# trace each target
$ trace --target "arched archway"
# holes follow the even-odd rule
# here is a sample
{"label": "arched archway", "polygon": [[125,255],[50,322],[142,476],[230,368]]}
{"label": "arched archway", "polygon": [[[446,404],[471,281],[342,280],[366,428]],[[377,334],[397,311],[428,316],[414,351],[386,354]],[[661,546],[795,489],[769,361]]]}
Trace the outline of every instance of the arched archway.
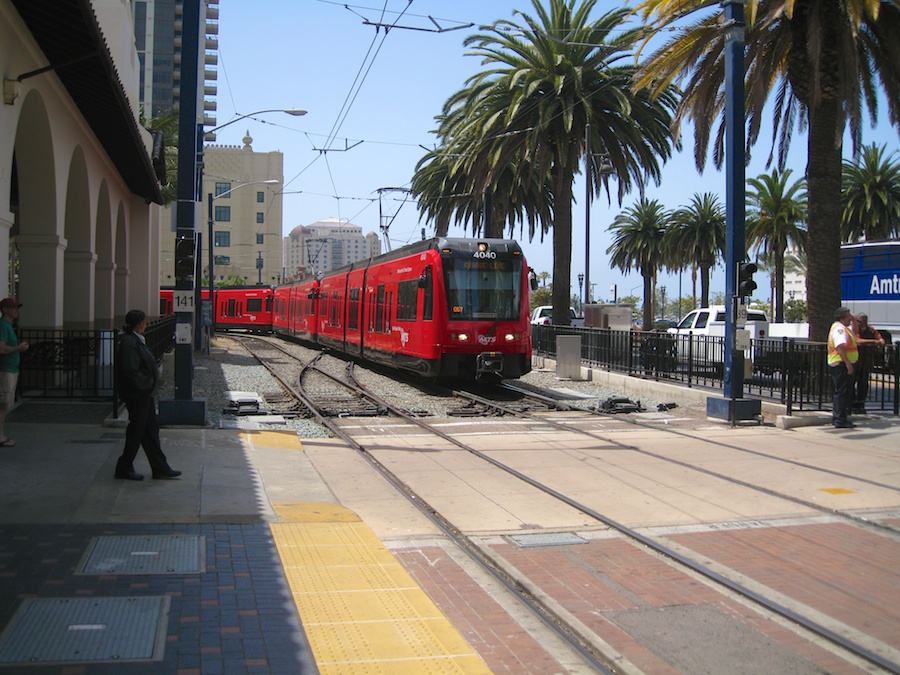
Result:
{"label": "arched archway", "polygon": [[14,173],[12,184],[16,187],[10,196],[10,211],[14,214],[15,223],[6,242],[5,248],[14,252],[18,258],[18,279],[13,281],[18,285],[10,289],[28,308],[22,318],[23,325],[39,328],[56,328],[62,325],[63,254],[65,244],[58,221],[58,190],[54,168],[55,162],[53,138],[46,106],[40,91],[32,90],[25,97],[18,120],[14,144]]}
{"label": "arched archway", "polygon": [[95,264],[96,258],[92,248],[94,230],[91,215],[91,206],[88,171],[84,152],[80,145],[73,150],[69,166],[64,216],[64,235],[67,243],[64,255],[64,279],[63,318],[65,327],[69,329],[93,329],[94,311]]}
{"label": "arched archway", "polygon": [[129,309],[128,304],[129,297],[128,288],[128,276],[129,272],[128,263],[128,236],[125,204],[120,202],[118,206],[115,224],[115,242],[114,247],[115,273],[114,277],[115,289],[115,299],[114,304],[116,324],[124,322],[125,315]]}
{"label": "arched archway", "polygon": [[114,278],[116,266],[114,256],[115,233],[113,225],[109,188],[106,179],[101,182],[96,208],[95,233],[93,249],[96,253],[94,300],[94,315],[95,327],[105,329],[114,327],[114,301],[115,291]]}

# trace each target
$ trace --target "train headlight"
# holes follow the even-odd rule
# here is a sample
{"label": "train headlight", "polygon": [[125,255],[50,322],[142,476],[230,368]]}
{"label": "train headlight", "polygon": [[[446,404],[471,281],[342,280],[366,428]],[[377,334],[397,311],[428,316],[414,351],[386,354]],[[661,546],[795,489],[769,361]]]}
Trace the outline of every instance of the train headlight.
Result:
{"label": "train headlight", "polygon": [[508,333],[504,335],[504,340],[507,342],[513,342],[517,340],[519,336],[513,333]]}
{"label": "train headlight", "polygon": [[451,336],[453,340],[460,342],[468,342],[469,338],[468,334],[464,333],[452,333]]}

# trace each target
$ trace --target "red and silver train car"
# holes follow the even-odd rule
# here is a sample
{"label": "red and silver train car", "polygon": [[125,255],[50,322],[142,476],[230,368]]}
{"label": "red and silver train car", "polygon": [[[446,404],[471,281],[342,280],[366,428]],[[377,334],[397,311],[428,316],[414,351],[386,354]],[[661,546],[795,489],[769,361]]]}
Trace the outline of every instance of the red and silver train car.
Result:
{"label": "red and silver train car", "polygon": [[[214,289],[215,305],[215,322],[216,330],[244,330],[260,333],[271,333],[274,291],[272,287],[254,286],[252,287],[227,287]],[[165,288],[160,290],[160,315],[173,314],[173,289]],[[209,300],[209,289],[201,289],[201,301]]]}
{"label": "red and silver train car", "polygon": [[276,332],[314,342],[349,355],[436,378],[516,378],[531,370],[528,268],[518,244],[513,240],[437,238],[418,242],[370,260],[361,261],[329,273],[317,281],[307,281],[275,289],[273,327]]}

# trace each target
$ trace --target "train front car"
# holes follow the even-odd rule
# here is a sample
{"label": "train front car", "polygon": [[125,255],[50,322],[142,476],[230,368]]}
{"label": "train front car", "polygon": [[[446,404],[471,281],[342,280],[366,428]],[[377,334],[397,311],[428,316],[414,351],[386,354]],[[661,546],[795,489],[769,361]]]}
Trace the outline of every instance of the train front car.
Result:
{"label": "train front car", "polygon": [[440,377],[491,380],[519,377],[531,371],[531,336],[529,314],[528,268],[518,243],[512,240],[490,239],[460,239],[442,238],[437,240],[438,266],[433,276],[436,287],[435,319],[440,325],[441,360]]}

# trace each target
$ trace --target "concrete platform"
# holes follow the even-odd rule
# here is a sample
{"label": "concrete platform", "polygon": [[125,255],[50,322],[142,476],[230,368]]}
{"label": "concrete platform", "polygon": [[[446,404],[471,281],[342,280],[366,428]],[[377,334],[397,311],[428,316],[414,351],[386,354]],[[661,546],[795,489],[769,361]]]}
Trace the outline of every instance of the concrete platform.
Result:
{"label": "concrete platform", "polygon": [[[369,649],[360,670],[350,670],[341,651],[392,639],[465,672],[583,672],[577,664],[444,539],[435,526],[379,476],[364,459],[335,439],[300,439],[293,432],[238,429],[163,429],[163,444],[171,465],[185,473],[179,480],[153,481],[142,453],[134,466],[149,478],[139,483],[112,479],[125,429],[97,424],[10,423],[6,427],[17,446],[0,449],[0,631],[29,597],[169,597],[164,647],[157,661],[128,663],[129,672],[293,672],[364,672],[376,664],[386,672],[399,672],[391,654]],[[823,502],[880,516],[900,512],[898,490],[861,488],[844,480],[826,484],[805,471],[773,472],[765,455],[775,454],[900,486],[900,419],[868,417],[853,431],[813,426],[784,431],[773,427],[662,429],[604,420],[605,441],[580,439],[539,424],[524,424],[493,433],[479,432],[477,420],[448,420],[455,430],[469,430],[485,450],[532,470],[549,471],[580,496],[592,494],[602,508],[627,523],[657,533],[728,566],[733,552],[742,551],[742,575],[757,580],[773,561],[753,555],[774,543],[790,553],[775,570],[787,598],[792,584],[816,589],[804,602],[825,615],[840,605],[839,624],[894,655],[900,571],[890,562],[898,547],[821,520],[809,522],[807,510],[794,506],[791,520],[778,500],[660,466],[652,455],[663,453],[751,480],[763,480]],[[667,577],[651,556],[615,539],[571,509],[532,498],[510,482],[495,483],[472,459],[391,427],[386,420],[347,421],[372,427],[369,450],[412,475],[421,490],[442,496],[446,508],[486,547],[562,607],[571,607],[571,590],[590,584],[589,602],[572,615],[622,655],[623,673],[696,667],[696,639],[681,640],[691,648],[680,654],[645,632],[679,607],[684,626],[723,625],[721,645],[750,663],[768,653],[789,671],[849,672],[846,662],[817,646],[798,647],[794,635],[773,624],[751,622],[745,606],[713,600],[688,576]],[[197,573],[83,575],[77,571],[98,536],[161,536],[200,536],[205,543],[205,571]],[[389,603],[383,630],[367,633],[372,603],[351,607],[342,620],[360,639],[333,640],[334,603],[344,575],[372,582],[358,594]],[[526,532],[523,522],[533,531],[575,532],[588,543],[521,549],[503,535]],[[781,539],[785,526],[808,532],[806,548]],[[338,569],[314,580],[310,570],[331,555]],[[64,665],[86,674],[108,672],[109,663]],[[30,672],[30,666],[0,663],[3,672]],[[401,606],[417,614],[415,619],[398,619]],[[339,547],[327,547],[328,537],[347,540]],[[420,620],[442,628],[422,633]],[[752,672],[735,665],[729,672]]]}

